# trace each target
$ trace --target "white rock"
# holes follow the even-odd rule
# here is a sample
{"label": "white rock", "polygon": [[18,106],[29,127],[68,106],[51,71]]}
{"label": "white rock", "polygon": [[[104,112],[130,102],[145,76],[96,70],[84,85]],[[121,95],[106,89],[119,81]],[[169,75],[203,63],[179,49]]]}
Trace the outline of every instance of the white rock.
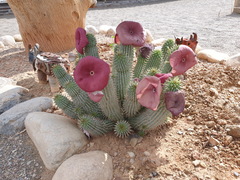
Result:
{"label": "white rock", "polygon": [[99,33],[98,29],[94,26],[90,25],[87,25],[85,29],[86,29],[86,32],[94,35]]}
{"label": "white rock", "polygon": [[5,47],[3,42],[1,40],[0,42],[0,48],[4,48]]}
{"label": "white rock", "polygon": [[19,34],[15,34],[13,37],[16,43],[17,42],[22,42],[23,40],[22,41],[22,36]]}
{"label": "white rock", "polygon": [[5,35],[5,36],[0,37],[0,41],[2,41],[5,46],[14,46],[16,43],[13,37],[9,35]]}
{"label": "white rock", "polygon": [[0,134],[11,135],[12,135],[24,129],[24,121],[28,113],[33,112],[46,110],[51,107],[52,107],[53,103],[52,99],[47,97],[38,97],[18,104],[6,111],[0,115]]}
{"label": "white rock", "polygon": [[[28,91],[29,90],[25,88],[20,86],[12,85],[6,85],[2,87],[1,86],[3,85],[0,85],[0,114],[8,110],[17,104],[21,102],[21,97],[27,93]],[[0,84],[2,79],[3,78],[0,78]]]}
{"label": "white rock", "polygon": [[52,180],[112,180],[113,176],[113,168],[112,159],[108,154],[101,151],[91,151],[91,152],[75,155],[63,162],[54,175]]}
{"label": "white rock", "polygon": [[153,41],[153,37],[150,31],[151,30],[145,29],[144,28],[145,40],[147,43],[151,43]]}
{"label": "white rock", "polygon": [[212,88],[208,89],[210,90],[210,96],[214,96],[218,97],[218,93],[219,94],[217,90],[218,89]]}
{"label": "white rock", "polygon": [[152,40],[152,44],[155,46],[162,46],[166,40],[165,38],[159,38],[161,39],[157,39],[153,41]]}
{"label": "white rock", "polygon": [[130,158],[134,158],[135,156],[134,152],[128,152],[128,154]]}
{"label": "white rock", "polygon": [[195,51],[196,55],[201,49],[202,51],[202,48],[198,43],[195,49]]}
{"label": "white rock", "polygon": [[86,137],[83,133],[72,120],[66,117],[54,114],[42,112],[32,112],[26,117],[25,124],[27,132],[37,148],[42,159],[46,167],[51,170],[55,170],[62,162],[74,154],[79,150],[84,147],[87,143]]}
{"label": "white rock", "polygon": [[107,30],[107,31],[106,35],[109,36],[114,36],[116,33],[116,28],[112,26]]}
{"label": "white rock", "polygon": [[147,151],[145,151],[144,154],[146,156],[150,156],[151,154]]}
{"label": "white rock", "polygon": [[226,61],[226,64],[230,66],[240,66],[240,53],[238,54],[237,54],[228,58]]}
{"label": "white rock", "polygon": [[108,30],[112,28],[113,28],[113,26],[105,25],[101,25],[99,28],[99,33],[107,35]]}
{"label": "white rock", "polygon": [[220,63],[228,59],[230,57],[227,54],[215,51],[216,50],[208,49],[202,49],[204,50],[200,50],[197,54],[197,56],[199,59],[206,60],[213,63]]}
{"label": "white rock", "polygon": [[192,161],[192,162],[195,167],[199,166],[201,161],[199,160],[196,160]]}

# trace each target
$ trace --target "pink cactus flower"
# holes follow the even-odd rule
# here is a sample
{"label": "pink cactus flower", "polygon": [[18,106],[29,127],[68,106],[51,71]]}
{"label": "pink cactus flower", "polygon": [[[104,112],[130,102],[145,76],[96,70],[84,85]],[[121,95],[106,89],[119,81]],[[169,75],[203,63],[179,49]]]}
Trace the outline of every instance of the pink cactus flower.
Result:
{"label": "pink cactus flower", "polygon": [[139,47],[143,46],[145,42],[145,38],[143,28],[140,23],[132,21],[124,21],[118,25],[116,29],[116,33],[115,42],[118,42],[118,40],[124,45],[131,45]]}
{"label": "pink cactus flower", "polygon": [[110,71],[110,68],[108,64],[102,60],[98,58],[91,56],[87,56],[81,59],[76,67],[73,75],[76,82],[81,89],[87,92],[91,92],[100,91],[105,88],[108,83]]}
{"label": "pink cactus flower", "polygon": [[170,73],[165,74],[163,73],[157,73],[155,76],[159,78],[162,84],[166,83],[164,82],[169,78],[174,76]]}
{"label": "pink cactus flower", "polygon": [[157,108],[160,102],[160,95],[162,91],[162,89],[160,79],[154,76],[148,76],[144,78],[143,78],[139,83],[136,90],[136,93],[138,101],[141,105],[145,107],[153,110],[157,110]]}
{"label": "pink cactus flower", "polygon": [[88,44],[88,40],[87,38],[85,29],[79,27],[79,29],[78,27],[75,33],[75,39],[76,47],[77,51],[81,54],[83,54],[83,48]]}
{"label": "pink cactus flower", "polygon": [[184,73],[189,69],[194,66],[197,62],[196,56],[192,49],[189,47],[185,45],[180,45],[178,50],[177,50],[170,55],[170,64],[172,68],[172,72],[171,73],[175,76],[180,75]]}
{"label": "pink cactus flower", "polygon": [[102,98],[104,95],[102,91],[96,91],[94,92],[88,92],[88,95],[91,100],[95,102],[100,102]]}
{"label": "pink cactus flower", "polygon": [[169,91],[171,92],[166,92],[165,95],[165,100],[166,108],[171,112],[173,116],[177,116],[182,112],[183,112],[185,106],[185,102],[184,93],[181,91],[174,91],[176,92]]}

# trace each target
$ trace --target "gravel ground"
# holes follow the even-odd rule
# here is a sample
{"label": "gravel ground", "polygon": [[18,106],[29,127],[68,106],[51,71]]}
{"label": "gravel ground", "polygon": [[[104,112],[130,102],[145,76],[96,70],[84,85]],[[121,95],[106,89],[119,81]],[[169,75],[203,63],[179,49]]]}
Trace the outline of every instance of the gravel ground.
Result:
{"label": "gravel ground", "polygon": [[[98,28],[101,25],[108,25],[117,26],[122,20],[131,20],[140,22],[143,26],[151,31],[154,39],[161,38],[185,37],[189,37],[192,32],[196,32],[199,37],[199,45],[205,48],[211,48],[229,54],[230,56],[239,53],[240,45],[240,14],[232,14],[234,0],[220,0],[216,1],[210,0],[156,0],[156,2],[146,3],[146,0],[141,1],[145,3],[131,3],[127,5],[127,1],[118,1],[118,3],[111,1],[108,3],[99,2],[98,7],[89,10],[86,19],[87,25],[93,25]],[[13,35],[18,33],[18,26],[16,20],[13,15],[9,15],[5,16],[0,16],[0,21],[1,27],[0,32],[0,36],[8,34]]]}

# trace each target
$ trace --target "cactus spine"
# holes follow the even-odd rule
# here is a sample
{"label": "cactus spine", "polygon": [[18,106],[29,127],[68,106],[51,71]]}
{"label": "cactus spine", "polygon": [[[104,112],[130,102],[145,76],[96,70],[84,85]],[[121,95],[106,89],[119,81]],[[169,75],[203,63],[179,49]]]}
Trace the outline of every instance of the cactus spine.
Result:
{"label": "cactus spine", "polygon": [[132,83],[129,87],[127,93],[125,101],[124,99],[123,107],[124,113],[127,118],[129,118],[133,117],[139,112],[142,107],[138,102],[136,96],[136,92],[137,82],[132,82]]}
{"label": "cactus spine", "polygon": [[122,104],[125,95],[132,76],[132,71],[133,53],[133,47],[129,45],[128,46],[122,45],[119,45],[115,46],[115,53],[113,63],[113,72],[116,74],[113,74],[114,78],[114,81],[116,86],[118,98]]}
{"label": "cactus spine", "polygon": [[110,120],[114,121],[123,120],[123,116],[120,107],[117,97],[116,90],[112,79],[110,77],[110,79],[107,86],[103,89],[104,96],[103,97],[99,103],[99,105],[103,112]]}
{"label": "cactus spine", "polygon": [[137,63],[134,69],[134,73],[132,74],[134,74],[134,78],[140,78],[145,65],[148,59],[143,57],[140,55],[139,55],[137,59]]}
{"label": "cactus spine", "polygon": [[88,34],[86,35],[88,40],[88,45],[86,46],[84,50],[85,50],[85,56],[94,56],[98,58],[99,58],[98,50],[96,42],[96,39],[93,34]]}
{"label": "cactus spine", "polygon": [[144,71],[145,73],[148,69],[153,68],[159,69],[160,67],[160,66],[162,59],[162,52],[159,50],[154,50],[151,55],[145,67]]}
{"label": "cactus spine", "polygon": [[171,116],[171,113],[166,109],[164,101],[162,100],[157,110],[155,111],[153,111],[149,109],[147,109],[139,115],[134,118],[129,120],[129,123],[136,129],[140,131],[148,131],[153,129],[160,125],[164,124],[167,120],[167,118]]}

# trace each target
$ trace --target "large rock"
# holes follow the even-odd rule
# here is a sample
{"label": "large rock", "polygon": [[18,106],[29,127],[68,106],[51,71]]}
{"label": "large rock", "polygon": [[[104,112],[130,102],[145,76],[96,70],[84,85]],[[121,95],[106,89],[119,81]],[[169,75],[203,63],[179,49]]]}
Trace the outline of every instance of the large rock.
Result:
{"label": "large rock", "polygon": [[226,64],[230,66],[240,66],[240,53],[238,54],[237,54],[233,56],[232,56],[226,60]]}
{"label": "large rock", "polygon": [[94,26],[90,25],[89,25],[85,27],[87,33],[94,34],[94,35],[99,33],[98,29]]}
{"label": "large rock", "polygon": [[38,97],[33,99],[32,99],[18,104],[6,111],[0,115],[0,134],[11,135],[15,134],[15,133],[19,132],[24,129],[24,121],[29,112],[43,111],[48,109],[52,107],[53,103],[52,99],[47,97]]}
{"label": "large rock", "polygon": [[54,114],[47,113],[43,112],[32,112],[26,117],[25,124],[27,132],[37,148],[42,159],[46,167],[50,170],[54,170],[65,160],[74,154],[86,145],[87,143],[86,137],[83,133],[72,120],[66,117]]}
{"label": "large rock", "polygon": [[5,47],[3,42],[1,40],[0,42],[0,48],[4,48]]}
{"label": "large rock", "polygon": [[199,59],[206,60],[213,63],[220,63],[228,59],[230,57],[227,54],[215,51],[216,50],[208,49],[202,49],[204,50],[199,50],[201,51],[197,52],[197,56]]}
{"label": "large rock", "polygon": [[0,114],[4,112],[12,107],[17,104],[21,102],[21,97],[27,93],[28,91],[29,90],[20,86],[16,86],[15,84],[16,84],[12,79],[8,78],[0,77]]}
{"label": "large rock", "polygon": [[52,180],[67,180],[65,179],[72,180],[112,180],[113,174],[113,170],[112,159],[108,154],[101,151],[91,151],[91,152],[75,155],[71,157],[64,162],[62,164],[58,169],[54,175]]}
{"label": "large rock", "polygon": [[9,35],[5,35],[5,36],[0,37],[0,41],[2,41],[5,46],[14,46],[16,43],[13,37]]}

